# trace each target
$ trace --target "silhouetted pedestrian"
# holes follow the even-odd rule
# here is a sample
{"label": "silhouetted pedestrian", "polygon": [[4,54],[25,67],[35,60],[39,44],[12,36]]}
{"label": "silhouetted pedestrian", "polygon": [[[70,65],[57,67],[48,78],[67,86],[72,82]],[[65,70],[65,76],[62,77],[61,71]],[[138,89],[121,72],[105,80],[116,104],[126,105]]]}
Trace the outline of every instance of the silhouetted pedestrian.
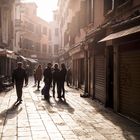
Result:
{"label": "silhouetted pedestrian", "polygon": [[45,99],[49,99],[50,95],[49,93],[52,81],[52,68],[51,70],[52,65],[53,64],[49,63],[48,62],[47,67],[44,71],[43,73],[44,77],[44,81],[45,85],[42,91],[45,98]]}
{"label": "silhouetted pedestrian", "polygon": [[[28,84],[29,80],[30,70],[29,65],[26,65],[25,69],[27,77],[27,82]],[[26,87],[28,85],[26,84],[25,84]]]}
{"label": "silhouetted pedestrian", "polygon": [[22,102],[22,90],[24,81],[25,79],[25,85],[29,84],[28,83],[27,76],[27,74],[25,70],[22,66],[22,63],[20,62],[17,63],[17,68],[13,71],[12,78],[13,86],[15,83],[16,87],[17,99],[17,101]]}
{"label": "silhouetted pedestrian", "polygon": [[55,88],[57,84],[57,97],[59,94],[59,89],[60,91],[59,84],[59,73],[60,71],[58,67],[58,64],[56,64],[54,65],[53,74],[53,97],[55,97]]}
{"label": "silhouetted pedestrian", "polygon": [[33,72],[34,82],[34,86],[36,86],[36,81],[37,83],[36,76],[36,70],[35,68]]}
{"label": "silhouetted pedestrian", "polygon": [[67,71],[64,63],[61,64],[60,77],[60,92],[58,98],[62,98],[60,97],[65,98],[65,90],[64,85],[66,78]]}
{"label": "silhouetted pedestrian", "polygon": [[39,65],[36,70],[35,72],[35,76],[37,84],[37,90],[39,90],[40,86],[40,81],[42,80],[42,76],[43,74],[41,65]]}
{"label": "silhouetted pedestrian", "polygon": [[72,82],[72,74],[70,66],[67,71],[66,78],[67,86],[71,86]]}

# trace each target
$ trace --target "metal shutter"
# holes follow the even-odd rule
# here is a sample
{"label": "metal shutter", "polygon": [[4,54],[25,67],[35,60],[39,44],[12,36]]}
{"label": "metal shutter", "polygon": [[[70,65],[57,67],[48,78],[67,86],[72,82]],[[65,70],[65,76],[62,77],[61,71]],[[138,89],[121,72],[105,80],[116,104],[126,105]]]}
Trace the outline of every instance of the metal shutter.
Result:
{"label": "metal shutter", "polygon": [[104,62],[105,63],[104,59],[104,55],[98,55],[96,56],[95,57],[95,98],[97,99],[103,103],[105,103],[105,66]]}
{"label": "metal shutter", "polygon": [[121,113],[135,119],[140,121],[140,50],[130,50],[126,48],[124,51],[120,51],[119,58],[119,73],[120,71],[119,80],[119,109],[120,113]]}

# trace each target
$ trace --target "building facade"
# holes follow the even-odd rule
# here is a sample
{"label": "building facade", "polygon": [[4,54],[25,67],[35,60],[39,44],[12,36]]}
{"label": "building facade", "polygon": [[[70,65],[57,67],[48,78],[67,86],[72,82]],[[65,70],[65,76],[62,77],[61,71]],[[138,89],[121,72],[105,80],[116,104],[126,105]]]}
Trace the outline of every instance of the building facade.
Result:
{"label": "building facade", "polygon": [[15,33],[16,39],[15,44],[15,48],[18,53],[18,54],[23,56],[32,63],[35,63],[36,60],[45,67],[50,58],[49,54],[48,37],[48,23],[42,19],[37,16],[37,7],[35,3],[18,3],[16,7],[16,35]]}
{"label": "building facade", "polygon": [[[140,109],[137,108],[140,104],[140,82],[139,73],[140,69],[139,65],[140,61],[139,42],[140,24],[139,20],[140,12],[140,4],[139,0],[76,0],[78,1],[70,0],[65,1],[63,0],[59,0],[58,4],[59,6],[59,26],[61,38],[61,45],[63,52],[63,57],[69,57],[64,59],[68,64],[70,60],[72,64],[73,78],[73,86],[79,89],[82,89],[84,93],[88,93],[93,99],[96,99],[103,103],[105,106],[110,107],[117,112],[129,117],[135,120],[140,121]],[[70,55],[64,55],[68,53]]]}
{"label": "building facade", "polygon": [[15,2],[14,0],[8,1],[1,0],[0,3],[0,75],[10,75],[13,68],[13,65],[16,58],[12,50],[13,50],[14,42],[14,12]]}
{"label": "building facade", "polygon": [[51,57],[51,61],[54,65],[54,63],[59,63],[59,58],[58,60],[59,54],[60,45],[59,47],[60,43],[59,45],[59,29],[58,22],[58,18],[57,13],[58,15],[57,11],[53,11],[53,16],[54,14],[53,22],[52,20],[49,24],[49,35],[48,39],[49,37],[48,42],[50,50]]}

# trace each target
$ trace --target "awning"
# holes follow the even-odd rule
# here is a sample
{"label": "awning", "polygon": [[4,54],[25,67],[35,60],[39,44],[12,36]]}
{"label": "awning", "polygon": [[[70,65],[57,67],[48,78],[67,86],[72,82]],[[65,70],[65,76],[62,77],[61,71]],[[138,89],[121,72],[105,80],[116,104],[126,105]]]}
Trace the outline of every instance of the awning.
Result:
{"label": "awning", "polygon": [[0,56],[6,56],[7,58],[16,59],[17,59],[17,56],[16,56],[14,51],[9,50],[0,48]]}
{"label": "awning", "polygon": [[119,32],[113,33],[107,36],[98,42],[102,42],[111,40],[123,37],[129,35],[139,32],[140,32],[140,25],[138,26],[137,26],[124,30]]}
{"label": "awning", "polygon": [[27,58],[25,59],[32,63],[39,63],[37,61],[31,58]]}
{"label": "awning", "polygon": [[28,59],[24,57],[25,56],[19,55],[19,57],[25,61]]}
{"label": "awning", "polygon": [[0,48],[0,56],[5,54],[4,49]]}

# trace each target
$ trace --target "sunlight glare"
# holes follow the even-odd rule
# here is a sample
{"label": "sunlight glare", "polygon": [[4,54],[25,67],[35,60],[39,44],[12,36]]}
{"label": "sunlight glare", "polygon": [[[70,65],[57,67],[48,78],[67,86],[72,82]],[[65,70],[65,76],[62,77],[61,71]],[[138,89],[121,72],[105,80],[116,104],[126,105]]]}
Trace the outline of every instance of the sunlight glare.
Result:
{"label": "sunlight glare", "polygon": [[38,8],[37,9],[37,15],[43,19],[47,21],[52,21],[53,19],[53,10],[56,10],[57,8],[57,4],[58,0],[21,0],[24,2],[35,2],[36,3]]}

